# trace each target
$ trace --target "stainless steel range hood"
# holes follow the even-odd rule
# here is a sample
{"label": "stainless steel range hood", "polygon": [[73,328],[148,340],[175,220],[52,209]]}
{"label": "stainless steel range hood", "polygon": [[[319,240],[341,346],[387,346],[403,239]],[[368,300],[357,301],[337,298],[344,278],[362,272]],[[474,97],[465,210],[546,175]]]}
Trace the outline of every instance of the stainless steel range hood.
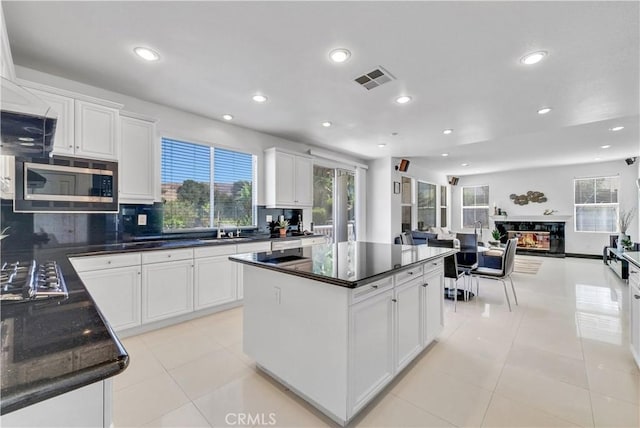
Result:
{"label": "stainless steel range hood", "polygon": [[51,109],[48,104],[27,90],[4,78],[1,78],[0,107],[0,126],[1,130],[0,147],[0,154],[27,157],[47,157],[52,150],[58,114]]}

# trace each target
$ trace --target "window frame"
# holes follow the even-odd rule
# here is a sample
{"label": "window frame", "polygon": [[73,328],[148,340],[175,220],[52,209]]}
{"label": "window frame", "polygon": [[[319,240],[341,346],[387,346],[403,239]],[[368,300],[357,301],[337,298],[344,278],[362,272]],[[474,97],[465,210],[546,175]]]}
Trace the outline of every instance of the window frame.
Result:
{"label": "window frame", "polygon": [[[469,229],[474,227],[474,225],[469,226],[471,227],[466,227],[464,223],[464,210],[467,209],[482,210],[486,210],[487,216],[486,214],[487,223],[482,225],[482,229],[487,229],[491,226],[489,225],[490,207],[489,203],[490,199],[490,186],[487,184],[483,184],[481,185],[475,185],[463,186],[461,187],[460,198],[461,203],[460,205],[461,209],[460,214],[460,225],[462,229]],[[485,186],[487,189],[487,205],[476,205],[468,206],[464,204],[464,190],[471,188],[480,188]]]}
{"label": "window frame", "polygon": [[438,213],[439,205],[438,196],[439,187],[437,184],[433,183],[423,180],[415,179],[415,204],[416,220],[415,225],[412,225],[413,229],[419,229],[419,217],[420,213],[419,194],[419,190],[420,184],[425,184],[433,187],[434,193],[433,207],[425,207],[433,209],[434,219],[435,224],[429,226],[425,229],[421,230],[429,230],[430,227],[438,227]]}
{"label": "window frame", "polygon": [[[258,155],[250,151],[243,151],[236,148],[214,145],[208,142],[195,139],[163,135],[160,139],[159,160],[158,176],[159,182],[159,191],[161,200],[163,199],[162,192],[162,187],[163,183],[162,178],[163,169],[162,154],[162,143],[166,140],[173,142],[203,146],[209,149],[210,153],[209,167],[210,181],[209,179],[210,193],[209,197],[210,209],[209,215],[210,227],[198,227],[169,229],[165,228],[164,220],[162,226],[162,232],[167,234],[174,233],[205,232],[217,230],[214,201],[215,183],[215,150],[218,149],[235,152],[252,156],[252,225],[247,225],[239,226],[239,230],[255,230],[258,226],[258,220],[257,216],[258,206]],[[232,227],[231,225],[222,223],[222,227]],[[234,228],[238,226],[233,225]]]}
{"label": "window frame", "polygon": [[[573,204],[574,232],[579,233],[615,234],[619,234],[620,230],[618,221],[620,213],[620,204],[619,200],[620,184],[620,175],[604,175],[606,176],[582,177],[574,177],[573,182]],[[595,189],[597,179],[617,179],[617,202],[614,203],[610,202],[606,202],[600,203],[596,201],[592,203],[576,203],[576,185],[578,181],[592,181]],[[599,208],[615,207],[615,216],[612,223],[615,225],[615,230],[611,231],[583,230],[578,230],[578,207],[601,207]]]}

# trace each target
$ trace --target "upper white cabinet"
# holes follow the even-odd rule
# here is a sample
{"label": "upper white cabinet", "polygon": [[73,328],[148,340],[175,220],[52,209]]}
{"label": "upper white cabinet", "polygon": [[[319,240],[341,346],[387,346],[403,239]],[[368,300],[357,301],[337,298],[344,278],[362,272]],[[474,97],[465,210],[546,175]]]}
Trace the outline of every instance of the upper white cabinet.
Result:
{"label": "upper white cabinet", "polygon": [[312,191],[313,162],[312,158],[282,151],[275,148],[265,150],[265,191],[266,205],[269,207],[307,207],[312,206]]}
{"label": "upper white cabinet", "polygon": [[5,23],[2,7],[0,7],[0,20],[1,30],[0,35],[1,39],[0,54],[0,75],[5,78],[12,81],[15,80],[15,71],[11,51],[7,33]]}
{"label": "upper white cabinet", "polygon": [[156,144],[156,135],[155,120],[126,112],[120,112],[119,165],[119,199],[121,203],[153,203],[155,194],[156,160],[155,152]]}
{"label": "upper white cabinet", "polygon": [[48,103],[51,107],[58,115],[58,119],[56,125],[56,130],[53,148],[53,153],[60,155],[68,155],[73,156],[75,152],[74,121],[75,114],[74,109],[74,99],[70,97],[65,96],[33,88],[28,88],[28,90],[36,95],[44,101]]}
{"label": "upper white cabinet", "polygon": [[102,159],[117,160],[117,152],[119,117],[119,113],[118,109],[104,106],[84,101],[75,100],[75,155],[84,157]]}
{"label": "upper white cabinet", "polygon": [[1,155],[0,158],[0,197],[4,199],[14,199],[15,179],[15,158],[12,156]]}
{"label": "upper white cabinet", "polygon": [[23,86],[49,104],[58,115],[53,150],[54,155],[74,156],[95,159],[118,160],[119,129],[120,125],[119,114],[122,104],[83,95],[72,92],[18,79],[17,83]]}

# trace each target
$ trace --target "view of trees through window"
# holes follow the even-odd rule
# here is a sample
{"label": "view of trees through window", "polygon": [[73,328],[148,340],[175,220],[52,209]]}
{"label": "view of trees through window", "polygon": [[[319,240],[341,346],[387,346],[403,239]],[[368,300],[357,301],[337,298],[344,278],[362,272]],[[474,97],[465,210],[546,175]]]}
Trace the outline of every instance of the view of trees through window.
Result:
{"label": "view of trees through window", "polygon": [[425,230],[436,226],[436,192],[437,186],[433,184],[417,181],[417,214],[418,230]]}
{"label": "view of trees through window", "polygon": [[166,230],[208,228],[217,227],[218,216],[223,227],[250,226],[255,224],[253,194],[254,172],[254,155],[167,139],[162,139],[161,187],[162,197],[164,205],[164,223],[162,227]]}
{"label": "view of trees through window", "polygon": [[[312,220],[314,224],[314,231],[319,234],[323,234],[333,239],[350,238],[355,239],[355,176],[353,172],[345,170],[314,165],[313,180],[313,197]],[[338,219],[334,219],[334,203],[336,199],[336,193],[346,199],[346,206],[336,207]]]}

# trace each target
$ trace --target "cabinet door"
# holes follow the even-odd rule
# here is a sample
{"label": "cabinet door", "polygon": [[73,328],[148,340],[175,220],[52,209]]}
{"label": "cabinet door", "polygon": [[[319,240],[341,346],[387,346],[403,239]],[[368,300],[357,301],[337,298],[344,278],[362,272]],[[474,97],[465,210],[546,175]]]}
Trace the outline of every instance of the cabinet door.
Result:
{"label": "cabinet door", "polygon": [[200,309],[225,303],[236,301],[237,263],[230,261],[227,255],[223,256],[211,257],[195,259],[194,268],[194,297],[194,309]]}
{"label": "cabinet door", "polygon": [[120,201],[131,203],[151,203],[154,199],[155,155],[155,124],[147,121],[121,116],[120,121],[119,179]]}
{"label": "cabinet door", "polygon": [[4,199],[14,199],[15,185],[15,156],[10,156],[2,155],[0,158],[0,197]]}
{"label": "cabinet door", "polygon": [[295,176],[294,180],[295,188],[295,196],[294,201],[297,206],[312,206],[313,202],[312,198],[313,186],[312,182],[313,168],[313,163],[311,159],[302,157],[296,157],[295,164]]}
{"label": "cabinet door", "polygon": [[350,307],[349,352],[349,407],[352,415],[363,406],[392,379],[393,375],[393,297],[393,289],[377,294]]}
{"label": "cabinet door", "polygon": [[421,299],[423,307],[423,346],[430,344],[440,333],[444,327],[443,308],[444,303],[443,288],[444,279],[442,270],[441,268],[425,274],[422,290],[423,294]]}
{"label": "cabinet door", "polygon": [[183,260],[181,261],[147,264],[142,266],[142,324],[168,318],[193,311],[193,260]]}
{"label": "cabinet door", "polygon": [[629,289],[630,309],[630,313],[629,317],[630,321],[630,345],[632,353],[638,367],[640,367],[640,273],[638,272],[638,268],[631,264],[629,266]]}
{"label": "cabinet door", "polygon": [[[258,242],[243,244],[238,244],[236,254],[240,254],[252,252],[262,252],[271,250],[271,241],[264,241],[262,242]],[[237,279],[237,299],[239,300],[243,299],[243,286],[244,282],[243,269],[243,264],[234,262],[237,266],[236,265]]]}
{"label": "cabinet door", "polygon": [[396,366],[396,372],[405,367],[422,349],[421,308],[421,290],[423,283],[422,278],[418,278],[403,285],[395,289],[394,296],[396,312],[395,334],[396,340],[396,356],[395,360]]}
{"label": "cabinet door", "polygon": [[53,149],[53,154],[64,155],[75,155],[74,145],[75,139],[74,135],[75,131],[74,126],[74,99],[64,96],[36,89],[29,88],[30,91],[49,104],[54,111],[58,114]]}
{"label": "cabinet door", "polygon": [[119,113],[117,109],[83,101],[75,100],[75,154],[78,156],[101,159],[117,160],[118,122]]}
{"label": "cabinet door", "polygon": [[293,206],[295,203],[295,156],[287,153],[276,152],[276,204],[284,206]]}
{"label": "cabinet door", "polygon": [[141,325],[141,270],[140,266],[129,267],[82,272],[79,275],[101,311],[115,331],[135,327]]}

